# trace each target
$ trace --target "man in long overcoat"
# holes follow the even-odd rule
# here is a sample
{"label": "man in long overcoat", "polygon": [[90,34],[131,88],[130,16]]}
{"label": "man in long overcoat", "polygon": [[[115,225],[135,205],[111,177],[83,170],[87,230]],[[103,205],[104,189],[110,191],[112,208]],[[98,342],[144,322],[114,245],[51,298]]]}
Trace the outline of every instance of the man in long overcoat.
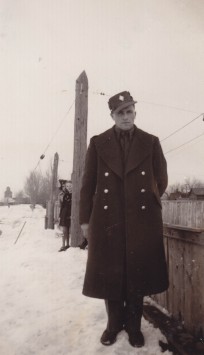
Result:
{"label": "man in long overcoat", "polygon": [[136,116],[134,100],[128,91],[124,91],[110,98],[109,107],[115,124],[111,129],[91,138],[87,153],[80,197],[80,223],[84,234],[89,240],[87,265],[83,290],[84,295],[91,297],[104,299],[108,317],[107,326],[101,337],[102,344],[109,345],[115,343],[118,332],[124,329],[128,332],[130,344],[135,347],[140,347],[144,345],[144,339],[141,329],[141,320],[143,309],[143,297],[165,291],[168,287],[168,280],[163,241],[162,207],[160,197],[164,192],[167,186],[167,165],[158,138],[136,127],[134,121]]}

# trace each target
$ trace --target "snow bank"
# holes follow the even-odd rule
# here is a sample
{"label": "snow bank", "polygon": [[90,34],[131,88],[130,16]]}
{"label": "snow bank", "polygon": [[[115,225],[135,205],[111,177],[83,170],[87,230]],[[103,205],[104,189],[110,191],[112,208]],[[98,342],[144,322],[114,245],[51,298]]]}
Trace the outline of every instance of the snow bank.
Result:
{"label": "snow bank", "polygon": [[[65,252],[57,252],[61,245],[61,238],[52,230],[44,230],[44,220],[45,210],[38,205],[33,212],[28,205],[19,205],[21,206],[0,207],[0,250],[1,270],[0,285],[1,289],[0,298],[0,312],[1,316],[0,323],[1,328],[0,341],[0,355],[95,355],[99,354],[114,355],[125,355],[140,354],[157,355],[162,353],[158,344],[159,340],[165,341],[164,337],[159,330],[155,328],[143,318],[142,321],[142,328],[145,338],[145,347],[136,350],[129,345],[127,333],[123,331],[118,335],[118,341],[109,348],[100,344],[100,337],[106,326],[106,315],[103,301],[84,297],[81,293],[87,255],[87,251],[72,247]],[[24,222],[26,223],[19,239],[15,242]],[[171,353],[167,351],[166,355]]]}

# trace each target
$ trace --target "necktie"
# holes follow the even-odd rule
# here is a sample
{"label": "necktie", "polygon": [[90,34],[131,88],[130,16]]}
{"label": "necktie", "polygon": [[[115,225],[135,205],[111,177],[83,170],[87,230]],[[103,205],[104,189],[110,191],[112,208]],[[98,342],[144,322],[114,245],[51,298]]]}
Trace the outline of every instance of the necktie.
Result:
{"label": "necktie", "polygon": [[126,161],[128,153],[129,147],[129,132],[123,131],[120,133],[120,137],[121,149],[122,147],[124,161]]}

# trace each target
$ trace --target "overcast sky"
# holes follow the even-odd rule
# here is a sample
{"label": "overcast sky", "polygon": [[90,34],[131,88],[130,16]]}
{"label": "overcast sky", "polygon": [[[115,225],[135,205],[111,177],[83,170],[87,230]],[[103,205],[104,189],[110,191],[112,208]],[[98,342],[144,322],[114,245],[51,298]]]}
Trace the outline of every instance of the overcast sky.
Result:
{"label": "overcast sky", "polygon": [[[45,171],[55,152],[60,155],[59,174],[61,178],[70,178],[72,170],[73,152],[74,107],[67,113],[75,98],[75,81],[84,69],[88,75],[89,89],[88,139],[93,135],[100,133],[113,125],[107,105],[108,97],[124,90],[129,90],[138,103],[136,125],[142,129],[159,136],[168,164],[169,182],[184,181],[185,177],[195,177],[204,181],[203,161],[204,157],[204,122],[201,116],[179,132],[166,140],[162,140],[177,129],[183,126],[204,112],[204,0],[42,0],[0,0],[0,162],[1,166],[0,181],[0,198],[8,184],[14,193],[23,187],[25,179],[37,163],[48,144],[52,140],[38,169]],[[166,152],[190,140],[194,141],[172,152]],[[55,136],[55,133],[64,117],[64,121]],[[99,95],[103,91],[105,96]],[[198,139],[193,139],[202,134]]]}

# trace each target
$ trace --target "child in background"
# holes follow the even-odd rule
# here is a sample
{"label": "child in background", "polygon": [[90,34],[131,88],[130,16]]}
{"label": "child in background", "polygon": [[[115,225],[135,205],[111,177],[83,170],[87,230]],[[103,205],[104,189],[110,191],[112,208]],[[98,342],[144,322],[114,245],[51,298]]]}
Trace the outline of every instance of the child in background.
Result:
{"label": "child in background", "polygon": [[59,250],[59,252],[67,250],[70,247],[69,242],[69,235],[71,220],[71,212],[72,192],[72,185],[71,181],[63,180],[59,180],[60,184],[61,184],[59,197],[60,205],[60,213],[59,215],[60,219],[59,226],[60,226],[63,233],[62,236],[62,246]]}

